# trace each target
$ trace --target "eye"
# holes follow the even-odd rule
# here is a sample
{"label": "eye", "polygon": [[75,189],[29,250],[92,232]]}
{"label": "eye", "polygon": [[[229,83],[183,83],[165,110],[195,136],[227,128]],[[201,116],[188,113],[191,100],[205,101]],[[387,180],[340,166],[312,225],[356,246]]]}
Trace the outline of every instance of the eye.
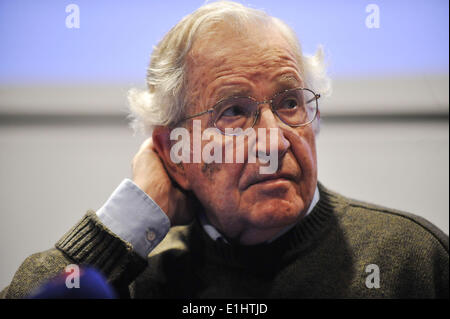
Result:
{"label": "eye", "polygon": [[246,113],[245,108],[240,105],[235,104],[237,105],[232,105],[228,107],[222,112],[221,116],[231,117],[240,116],[245,116],[247,112]]}
{"label": "eye", "polygon": [[298,107],[298,103],[297,99],[293,98],[294,97],[290,97],[285,99],[284,99],[281,103],[278,108],[281,109],[294,109]]}

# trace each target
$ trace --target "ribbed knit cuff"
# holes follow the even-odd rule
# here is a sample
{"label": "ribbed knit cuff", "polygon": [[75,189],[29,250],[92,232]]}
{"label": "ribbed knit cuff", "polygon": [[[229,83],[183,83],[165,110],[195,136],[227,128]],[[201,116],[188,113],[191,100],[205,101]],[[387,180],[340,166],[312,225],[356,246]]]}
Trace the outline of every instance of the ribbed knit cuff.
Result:
{"label": "ribbed knit cuff", "polygon": [[100,222],[94,211],[90,210],[85,216],[56,243],[55,247],[65,254],[79,265],[88,265],[95,268],[100,271],[106,276],[108,280],[114,284],[123,284],[127,285],[133,281],[138,274],[144,270],[147,265],[147,261],[134,252],[131,245],[118,237]]}

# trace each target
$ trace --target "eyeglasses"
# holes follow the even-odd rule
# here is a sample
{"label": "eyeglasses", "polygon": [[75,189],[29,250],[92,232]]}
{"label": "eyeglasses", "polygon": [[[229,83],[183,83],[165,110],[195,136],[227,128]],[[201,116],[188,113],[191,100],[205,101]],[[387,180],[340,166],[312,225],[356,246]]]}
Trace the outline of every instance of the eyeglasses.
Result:
{"label": "eyeglasses", "polygon": [[212,113],[212,118],[214,125],[223,135],[238,135],[235,130],[251,128],[255,125],[260,114],[259,105],[264,104],[270,104],[272,112],[284,123],[292,127],[299,127],[308,125],[315,120],[318,112],[318,100],[321,96],[306,88],[295,88],[282,91],[274,95],[271,99],[259,102],[251,97],[231,97],[220,101],[208,110],[184,118],[183,121],[197,117],[208,113]]}

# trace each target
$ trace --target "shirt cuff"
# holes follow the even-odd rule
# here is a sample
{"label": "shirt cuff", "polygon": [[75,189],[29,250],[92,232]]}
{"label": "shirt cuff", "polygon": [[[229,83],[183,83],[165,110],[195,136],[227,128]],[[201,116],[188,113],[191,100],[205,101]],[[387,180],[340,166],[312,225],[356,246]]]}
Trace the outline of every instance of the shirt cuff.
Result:
{"label": "shirt cuff", "polygon": [[155,202],[133,182],[129,179],[124,179],[101,208],[96,213],[101,222],[115,234],[132,245],[134,250],[141,256],[146,259],[148,255],[163,239],[170,229],[170,221],[167,216]]}

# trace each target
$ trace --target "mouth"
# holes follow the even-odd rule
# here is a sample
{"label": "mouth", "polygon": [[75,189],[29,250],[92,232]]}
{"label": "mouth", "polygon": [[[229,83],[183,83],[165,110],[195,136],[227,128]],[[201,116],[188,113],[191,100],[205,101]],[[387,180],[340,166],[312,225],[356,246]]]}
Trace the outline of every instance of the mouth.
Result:
{"label": "mouth", "polygon": [[272,175],[261,175],[256,177],[255,179],[251,180],[245,188],[246,189],[250,188],[251,186],[260,185],[275,185],[280,184],[287,182],[296,182],[295,176],[294,176],[290,174],[274,174]]}

